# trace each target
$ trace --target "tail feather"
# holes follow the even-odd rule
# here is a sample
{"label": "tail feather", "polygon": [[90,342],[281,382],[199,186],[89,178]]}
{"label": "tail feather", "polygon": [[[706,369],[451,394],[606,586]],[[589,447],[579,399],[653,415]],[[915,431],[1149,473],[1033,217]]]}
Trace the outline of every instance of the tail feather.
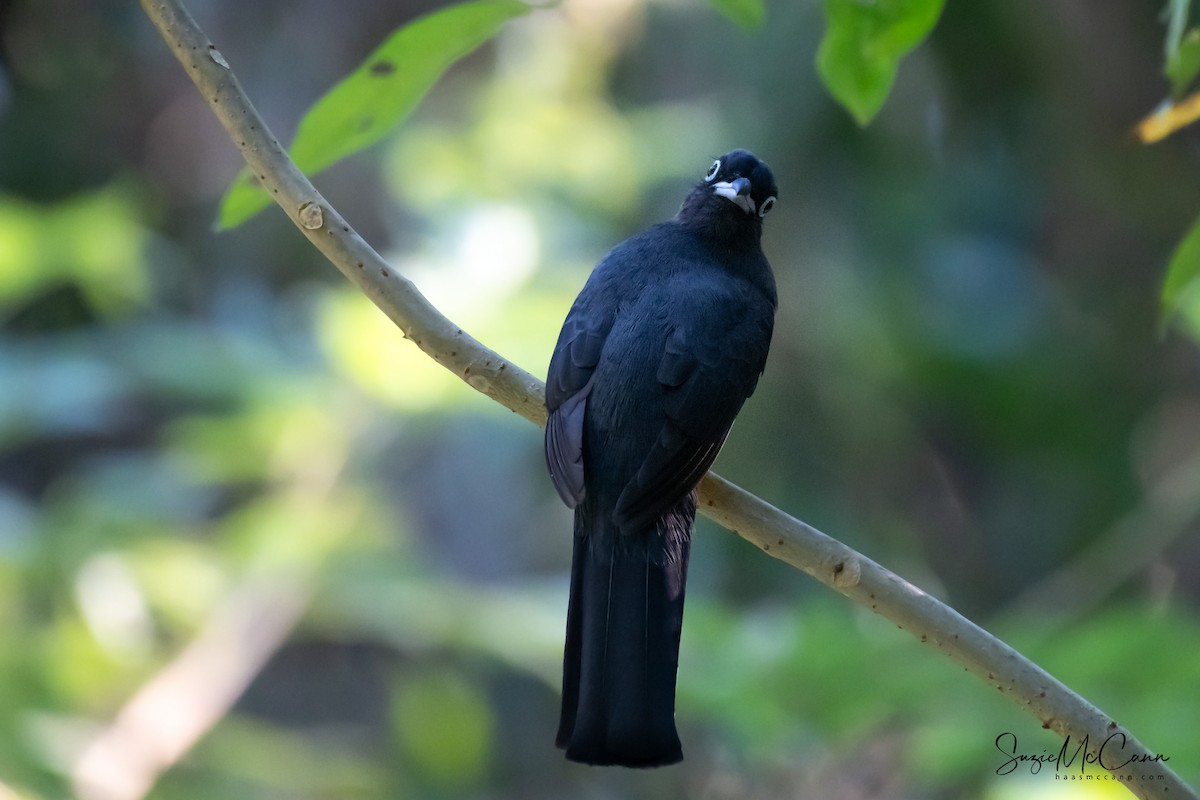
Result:
{"label": "tail feather", "polygon": [[643,533],[618,533],[615,528],[589,525],[588,509],[578,509],[564,665],[562,716],[556,742],[569,759],[589,764],[649,767],[677,763],[683,756],[675,726],[674,701],[690,532],[695,505],[687,500],[650,530]]}

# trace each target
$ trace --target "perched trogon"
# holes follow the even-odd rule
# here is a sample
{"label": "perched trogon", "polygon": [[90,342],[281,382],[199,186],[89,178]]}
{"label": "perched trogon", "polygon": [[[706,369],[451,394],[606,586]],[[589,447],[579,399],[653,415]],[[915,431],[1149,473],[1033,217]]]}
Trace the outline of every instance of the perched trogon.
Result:
{"label": "perched trogon", "polygon": [[749,152],[737,149],[716,160],[687,196],[676,216],[621,243],[599,262],[569,311],[554,350],[547,377],[545,455],[555,488],[574,513],[574,540],[564,661],[562,710],[556,742],[568,759],[589,764],[653,768],[683,759],[673,711],[690,538],[696,510],[696,486],[715,459],[740,408],[754,390],[767,358],[777,301],[774,277],[760,244],[763,219],[776,203],[777,188],[770,168]]}

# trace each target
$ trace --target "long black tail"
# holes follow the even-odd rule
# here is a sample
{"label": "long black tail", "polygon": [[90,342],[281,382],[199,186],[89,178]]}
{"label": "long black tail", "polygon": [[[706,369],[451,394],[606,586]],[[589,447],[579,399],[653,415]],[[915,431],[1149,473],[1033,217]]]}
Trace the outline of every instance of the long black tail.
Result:
{"label": "long black tail", "polygon": [[562,712],[556,742],[570,760],[591,764],[651,767],[675,763],[683,759],[674,716],[675,689],[691,528],[695,512],[694,499],[690,497],[645,533],[621,533],[606,520],[596,521],[585,507],[577,508],[564,667]]}

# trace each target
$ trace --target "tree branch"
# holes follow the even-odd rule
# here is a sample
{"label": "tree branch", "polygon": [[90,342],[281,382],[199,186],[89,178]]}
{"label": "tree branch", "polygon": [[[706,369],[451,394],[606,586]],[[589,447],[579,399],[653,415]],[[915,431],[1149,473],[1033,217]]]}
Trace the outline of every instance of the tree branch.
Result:
{"label": "tree branch", "polygon": [[[700,486],[700,510],[771,556],[785,561],[905,629],[1012,698],[1047,727],[1077,745],[1086,741],[1085,752],[1095,755],[1108,738],[1118,736],[1105,752],[1107,767],[1124,736],[1124,748],[1114,761],[1130,760],[1112,771],[1137,797],[1197,798],[1196,794],[1130,734],[1128,730],[1019,653],[933,597],[868,558],[710,472]],[[475,389],[539,425],[545,423],[544,387],[538,379],[493,352],[452,323],[371,248],[297,169],[253,107],[227,63],[178,0],[140,0],[143,7],[235,143],[255,175],[302,232],[345,275],[365,293],[418,347]]]}
{"label": "tree branch", "polygon": [[150,792],[160,775],[182,758],[232,707],[302,619],[310,603],[314,581],[309,574],[246,577],[212,611],[195,637],[123,705],[113,722],[91,740],[75,759],[71,769],[72,795],[80,800],[140,800]]}
{"label": "tree branch", "polygon": [[[303,619],[318,585],[319,570],[340,540],[333,532],[349,530],[353,518],[333,519],[325,511],[336,506],[334,493],[348,457],[347,450],[325,442],[319,454],[310,454],[301,470],[279,489],[279,498],[298,511],[299,531],[294,522],[290,530],[304,545],[281,559],[249,559],[249,566],[209,614],[191,641],[126,701],[111,724],[101,731],[76,755],[71,768],[72,796],[80,800],[141,800],[151,791],[161,774],[176,764],[234,705]],[[268,545],[273,555],[279,556],[278,543]]]}

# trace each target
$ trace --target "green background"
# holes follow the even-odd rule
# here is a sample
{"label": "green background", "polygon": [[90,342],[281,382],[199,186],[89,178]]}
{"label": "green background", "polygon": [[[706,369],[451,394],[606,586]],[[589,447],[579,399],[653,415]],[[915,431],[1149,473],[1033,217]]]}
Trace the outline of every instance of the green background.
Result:
{"label": "green background", "polygon": [[[149,792],[152,798],[589,798],[1120,797],[1112,782],[1074,785],[1024,771],[1000,777],[995,737],[1009,730],[1025,752],[1057,751],[1061,742],[1004,696],[904,633],[705,521],[694,537],[677,712],[687,758],[682,766],[645,773],[568,765],[554,746],[571,524],[544,471],[540,432],[436,367],[335,273],[274,208],[229,232],[213,233],[218,204],[240,166],[236,151],[135,3],[112,0],[29,0],[0,5],[0,725],[0,798],[77,796],[88,742],[194,640],[213,645],[187,696],[204,706],[228,667],[247,670],[249,687]],[[951,1],[930,37],[902,61],[889,96],[866,129],[825,91],[817,46],[842,2],[776,2],[723,4],[737,25],[704,3],[569,0],[520,17],[447,73],[395,134],[319,175],[318,186],[353,225],[459,325],[524,368],[543,374],[560,322],[593,263],[620,239],[671,214],[717,154],[746,146],[772,164],[781,192],[763,238],[781,288],[777,330],[767,371],[717,463],[718,472],[881,562],[999,635],[1127,726],[1194,786],[1200,779],[1200,543],[1200,359],[1189,314],[1165,329],[1157,315],[1165,265],[1200,208],[1200,139],[1189,129],[1152,148],[1135,144],[1131,127],[1167,94],[1158,10],[1141,3]],[[398,26],[435,6],[362,0],[212,1],[192,8],[278,135],[289,141],[303,113]]]}

